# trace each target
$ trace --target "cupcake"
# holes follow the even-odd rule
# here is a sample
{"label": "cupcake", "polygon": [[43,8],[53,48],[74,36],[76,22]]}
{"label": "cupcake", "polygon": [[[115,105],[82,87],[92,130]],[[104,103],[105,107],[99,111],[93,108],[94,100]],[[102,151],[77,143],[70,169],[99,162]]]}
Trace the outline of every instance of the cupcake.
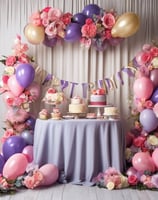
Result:
{"label": "cupcake", "polygon": [[39,118],[45,120],[49,118],[49,114],[47,110],[46,109],[42,109],[39,113]]}

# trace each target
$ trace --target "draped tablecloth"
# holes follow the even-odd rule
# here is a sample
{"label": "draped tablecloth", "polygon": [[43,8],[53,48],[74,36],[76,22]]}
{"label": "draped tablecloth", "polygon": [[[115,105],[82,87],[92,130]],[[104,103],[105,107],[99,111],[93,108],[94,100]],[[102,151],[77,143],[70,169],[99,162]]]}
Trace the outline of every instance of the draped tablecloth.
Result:
{"label": "draped tablecloth", "polygon": [[125,167],[125,160],[124,156],[125,150],[125,138],[123,130],[121,125],[121,121],[117,120],[82,119],[60,120],[43,120],[37,119],[34,132],[34,163],[40,166],[49,163],[55,164],[59,168],[60,172],[64,174],[64,179],[68,182],[80,183],[85,182],[90,183],[94,177],[98,175],[99,172],[103,172],[109,167],[114,167],[118,170],[122,172]]}

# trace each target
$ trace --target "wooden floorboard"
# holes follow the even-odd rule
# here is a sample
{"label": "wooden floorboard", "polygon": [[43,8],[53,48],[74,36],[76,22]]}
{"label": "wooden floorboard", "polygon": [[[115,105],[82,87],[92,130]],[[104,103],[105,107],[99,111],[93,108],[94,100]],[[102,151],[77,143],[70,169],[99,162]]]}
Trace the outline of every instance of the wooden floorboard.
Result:
{"label": "wooden floorboard", "polygon": [[126,189],[114,190],[110,191],[106,189],[100,188],[96,186],[91,187],[87,186],[83,186],[68,184],[56,184],[58,185],[53,185],[52,187],[33,189],[35,190],[25,189],[21,189],[17,192],[14,194],[10,195],[6,195],[0,196],[0,200],[157,200],[158,198],[158,191],[143,190],[143,191],[136,190],[130,189]]}

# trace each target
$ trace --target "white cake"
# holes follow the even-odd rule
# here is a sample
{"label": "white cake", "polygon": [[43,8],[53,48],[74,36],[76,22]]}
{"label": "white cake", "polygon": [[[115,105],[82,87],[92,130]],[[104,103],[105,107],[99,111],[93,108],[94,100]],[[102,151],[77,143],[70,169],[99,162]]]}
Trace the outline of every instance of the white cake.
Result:
{"label": "white cake", "polygon": [[98,106],[102,105],[106,105],[106,99],[105,90],[101,88],[93,90],[92,91],[92,92],[90,96],[90,99],[89,104],[92,105],[98,105]]}
{"label": "white cake", "polygon": [[71,99],[71,103],[69,105],[69,113],[85,113],[86,111],[86,106],[82,101],[82,99],[78,96],[76,96]]}
{"label": "white cake", "polygon": [[64,100],[64,93],[62,92],[55,91],[57,90],[53,88],[49,88],[46,92],[44,97],[43,100],[44,101],[48,104],[54,104],[54,105],[62,103]]}
{"label": "white cake", "polygon": [[118,116],[118,111],[117,107],[113,106],[108,106],[110,107],[104,107],[104,116]]}

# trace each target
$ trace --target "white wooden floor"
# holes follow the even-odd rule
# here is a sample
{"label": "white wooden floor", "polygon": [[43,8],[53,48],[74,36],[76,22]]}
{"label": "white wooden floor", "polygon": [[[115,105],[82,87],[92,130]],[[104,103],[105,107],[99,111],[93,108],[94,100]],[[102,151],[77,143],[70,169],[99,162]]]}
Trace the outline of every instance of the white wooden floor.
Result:
{"label": "white wooden floor", "polygon": [[158,198],[158,191],[142,190],[144,191],[135,190],[131,189],[111,190],[113,191],[106,190],[108,189],[98,188],[97,186],[91,187],[87,186],[83,186],[68,184],[58,184],[60,185],[55,185],[51,187],[45,188],[41,188],[32,190],[26,189],[20,189],[17,193],[10,195],[6,195],[0,196],[0,200],[157,200]]}

